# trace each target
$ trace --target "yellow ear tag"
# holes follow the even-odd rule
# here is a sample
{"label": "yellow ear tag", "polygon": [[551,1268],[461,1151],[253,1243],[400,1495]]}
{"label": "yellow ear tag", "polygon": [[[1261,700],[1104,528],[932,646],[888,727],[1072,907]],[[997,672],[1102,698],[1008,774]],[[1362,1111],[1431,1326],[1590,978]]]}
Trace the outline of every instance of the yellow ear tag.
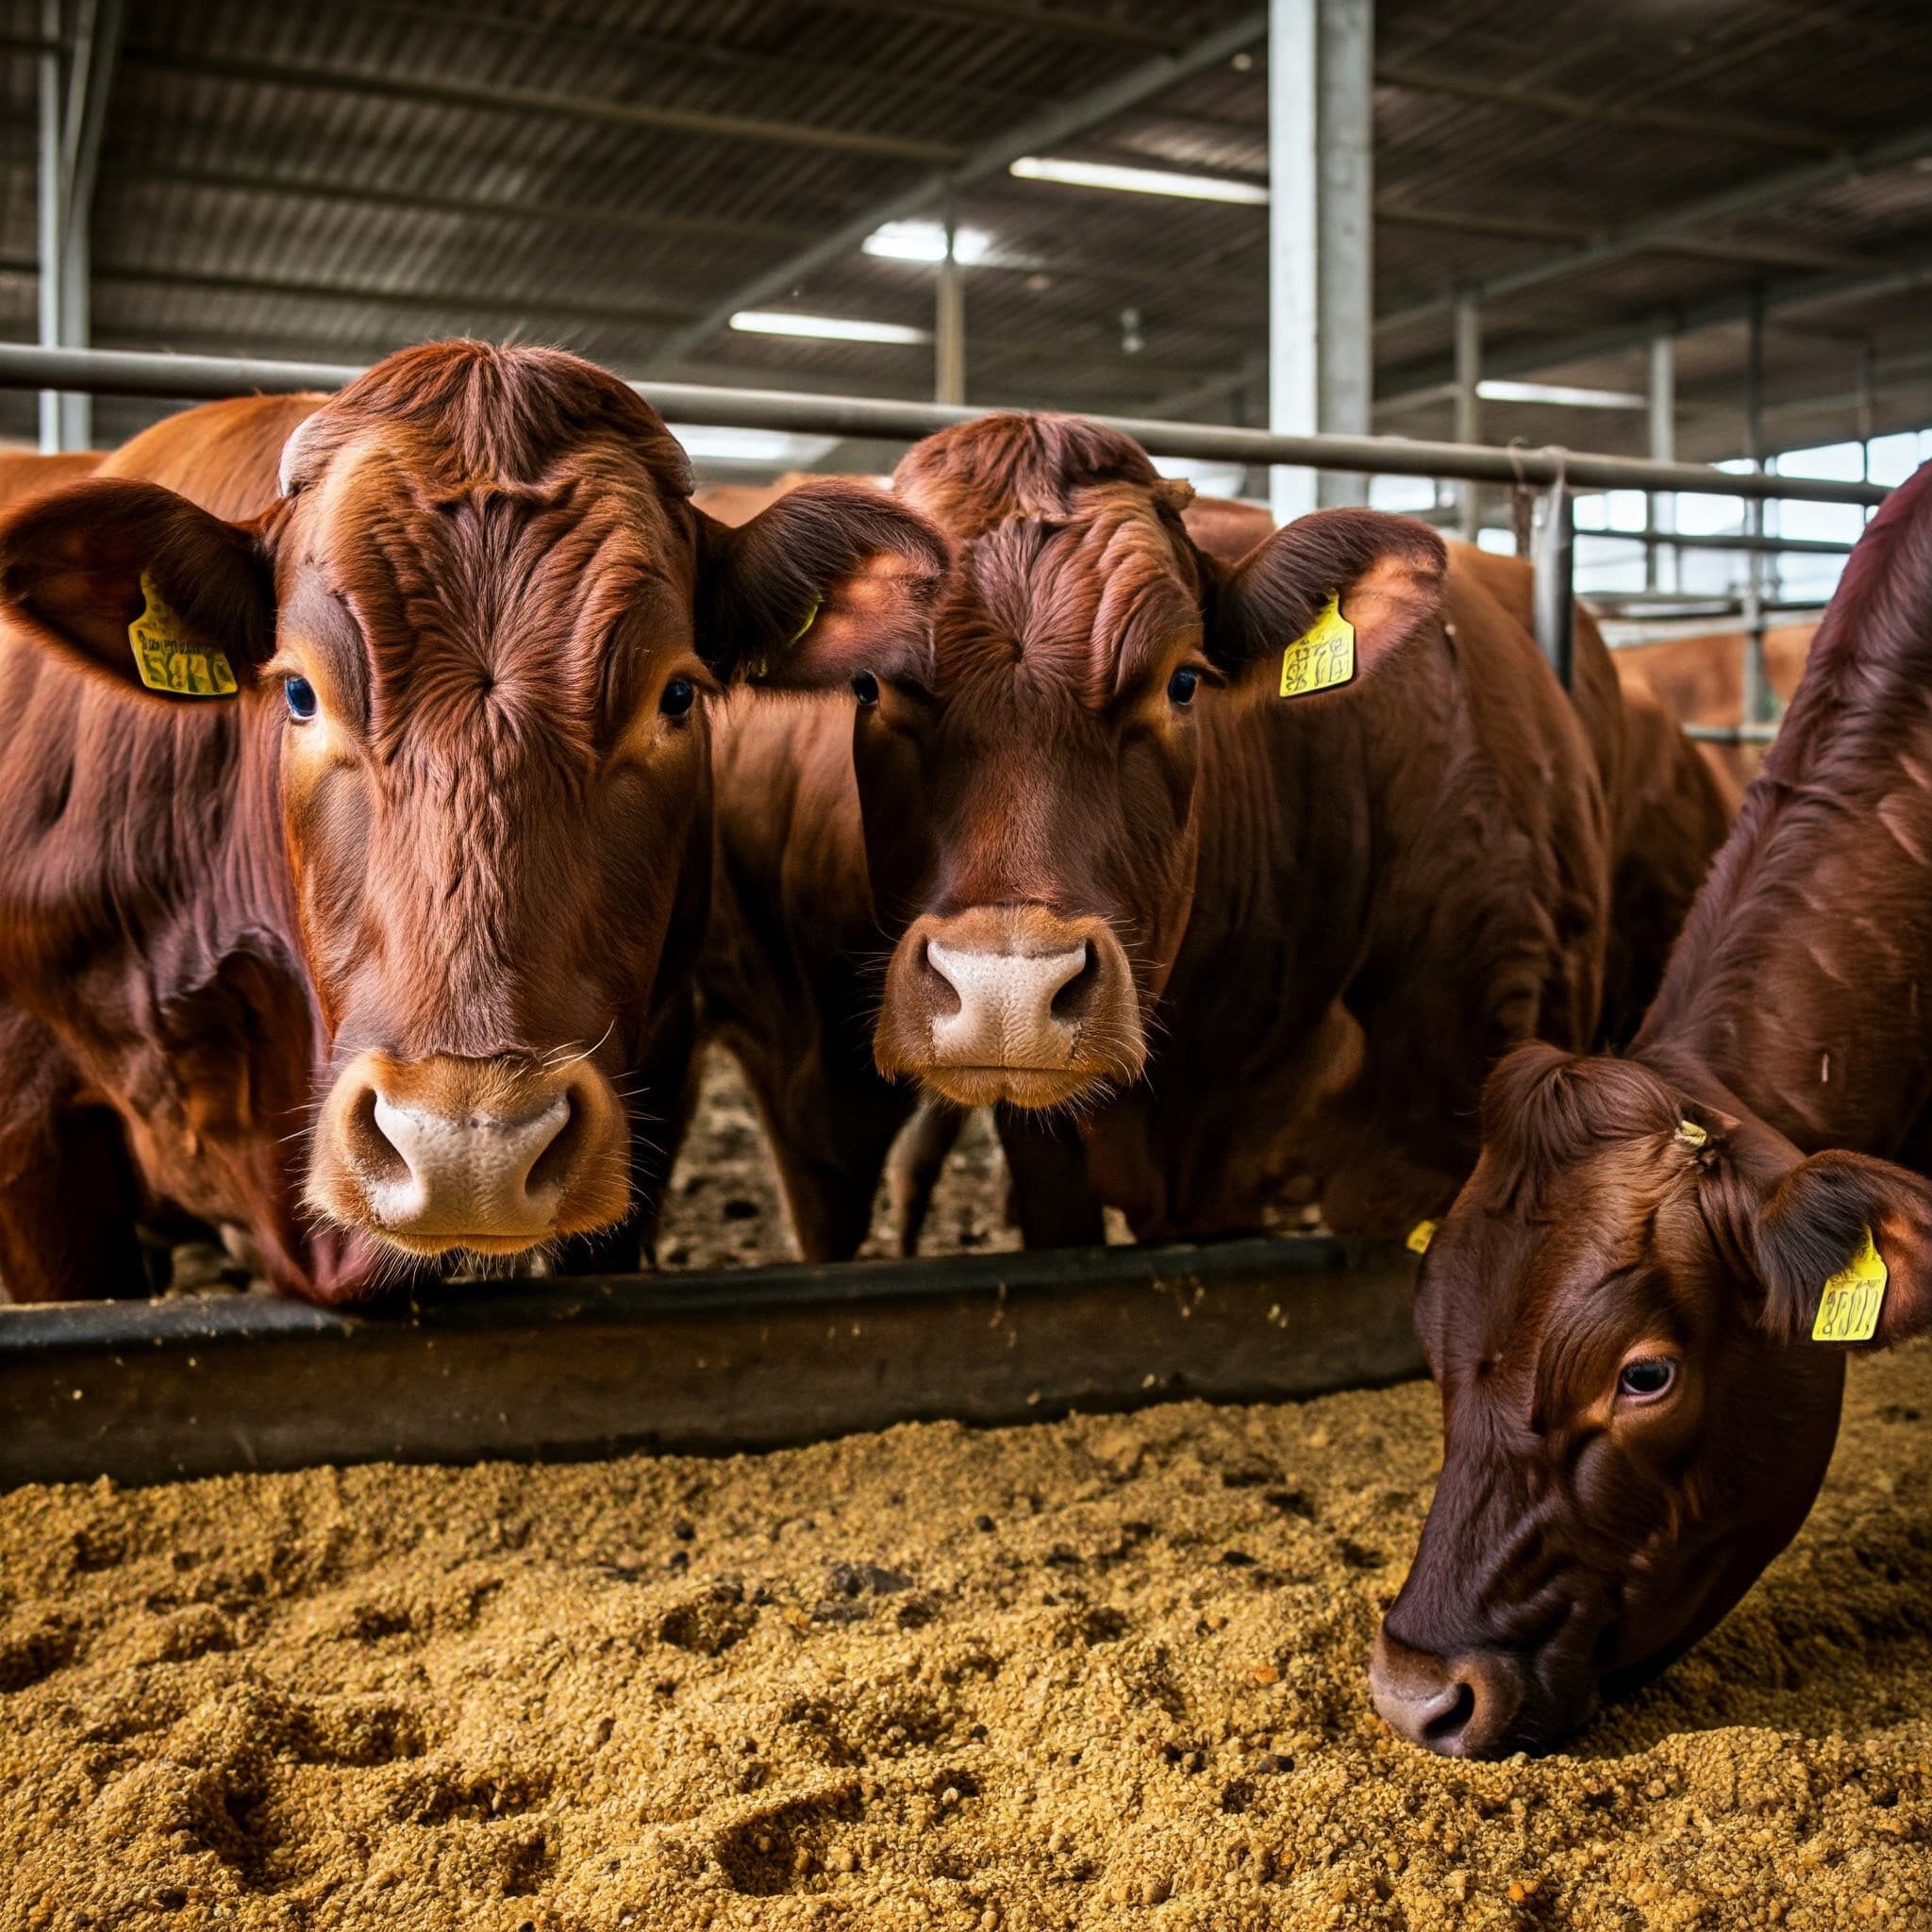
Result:
{"label": "yellow ear tag", "polygon": [[1678,1142],[1692,1149],[1701,1149],[1708,1142],[1708,1134],[1704,1128],[1688,1119],[1679,1120],[1674,1137]]}
{"label": "yellow ear tag", "polygon": [[802,623],[787,641],[787,649],[801,642],[812,626],[822,608],[822,600],[815,599],[810,606]]}
{"label": "yellow ear tag", "polygon": [[1865,1228],[1861,1245],[1846,1267],[1827,1278],[1810,1336],[1818,1341],[1854,1342],[1869,1341],[1874,1335],[1889,1279],[1888,1268],[1876,1250],[1870,1227]]}
{"label": "yellow ear tag", "polygon": [[1406,1246],[1411,1252],[1419,1256],[1426,1251],[1439,1225],[1435,1221],[1425,1219],[1417,1223],[1407,1238]]}
{"label": "yellow ear tag", "polygon": [[227,658],[219,650],[196,648],[184,622],[168,603],[151,575],[143,572],[140,581],[146,601],[144,608],[129,626],[128,635],[140,678],[148,689],[172,694],[218,697],[234,694],[239,688]]}
{"label": "yellow ear tag", "polygon": [[1331,595],[1307,632],[1286,647],[1282,660],[1279,695],[1284,698],[1298,697],[1349,683],[1355,675],[1355,627],[1340,612],[1338,596]]}

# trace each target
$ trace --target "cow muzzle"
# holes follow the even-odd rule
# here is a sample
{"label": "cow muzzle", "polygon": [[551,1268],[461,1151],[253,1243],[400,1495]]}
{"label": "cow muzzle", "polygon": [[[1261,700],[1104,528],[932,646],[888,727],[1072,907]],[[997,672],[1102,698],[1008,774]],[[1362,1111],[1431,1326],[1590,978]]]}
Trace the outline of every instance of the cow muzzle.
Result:
{"label": "cow muzzle", "polygon": [[1060,1105],[1106,1083],[1125,1084],[1138,1077],[1146,1057],[1139,997],[1124,952],[1106,920],[1094,916],[1066,920],[1037,905],[978,907],[950,918],[922,917],[909,927],[891,957],[874,1043],[876,1064],[888,1075],[910,1075],[949,1100],[967,1107],[1002,1101],[1027,1108]]}
{"label": "cow muzzle", "polygon": [[591,1231],[620,1220],[629,1204],[629,1152],[625,1112],[607,1076],[583,1058],[558,1063],[438,1056],[408,1062],[370,1051],[341,1070],[325,1105],[312,1149],[308,1194],[311,1205],[341,1225],[359,1229],[412,1255],[438,1255],[457,1249],[490,1254],[515,1254],[563,1235]]}
{"label": "cow muzzle", "polygon": [[[1385,1625],[1378,1631],[1370,1663],[1371,1692],[1375,1710],[1395,1733],[1409,1742],[1443,1756],[1491,1759],[1554,1741],[1545,1729],[1546,1716],[1523,1660],[1506,1652],[1477,1650],[1444,1657],[1408,1646],[1392,1636]],[[1590,1714],[1587,1708],[1557,1731],[1574,1728]]]}

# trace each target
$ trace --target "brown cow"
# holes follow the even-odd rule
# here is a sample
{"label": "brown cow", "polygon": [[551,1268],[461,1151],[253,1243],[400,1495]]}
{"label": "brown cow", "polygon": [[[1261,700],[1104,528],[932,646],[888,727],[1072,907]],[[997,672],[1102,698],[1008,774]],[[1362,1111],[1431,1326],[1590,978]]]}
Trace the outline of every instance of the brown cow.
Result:
{"label": "brown cow", "polygon": [[[748,652],[783,644],[767,612],[818,600],[832,626],[860,636],[875,619],[845,603],[844,581],[883,614],[895,596],[863,571],[884,550],[913,582],[940,569],[937,540],[888,500],[837,482],[812,486],[734,534],[691,510],[685,458],[656,414],[618,379],[560,352],[448,342],[398,353],[324,404],[241,404],[189,413],[136,441],[149,481],[112,474],[40,499],[0,525],[0,989],[11,1004],[0,1104],[0,1274],[22,1299],[95,1293],[139,1281],[135,1223],[181,1213],[246,1228],[278,1288],[328,1301],[366,1294],[422,1257],[514,1253],[609,1228],[660,1178],[691,1041],[690,970],[704,922],[709,858],[707,699],[724,662],[704,656],[708,615]],[[278,410],[303,418],[278,448],[281,491],[260,517],[263,437]],[[200,485],[214,511],[167,487]]]}
{"label": "brown cow", "polygon": [[80,480],[95,473],[103,458],[96,452],[44,454],[15,450],[0,450],[0,509],[6,509],[60,485]]}
{"label": "brown cow", "polygon": [[[879,990],[871,963],[883,950],[872,905],[851,757],[850,696],[801,700],[784,708],[736,694],[718,719],[712,743],[719,860],[711,928],[700,974],[706,1024],[743,1066],[763,1117],[797,1241],[808,1260],[849,1259],[867,1234],[882,1163],[889,1182],[889,1224],[900,1252],[913,1254],[936,1182],[968,1110],[878,1074],[870,1040]],[[1267,510],[1239,501],[1195,497],[1181,510],[1188,533],[1199,548],[1231,565],[1274,529]],[[693,501],[722,522],[742,522],[810,479],[793,471],[763,488],[729,485],[700,491]],[[999,1124],[1019,1166],[1027,1158],[1025,1124],[1008,1116]],[[1068,1239],[1091,1232],[1091,1203],[1081,1199]],[[1036,1204],[1031,1223],[1043,1239],[1046,1204]]]}
{"label": "brown cow", "polygon": [[1410,1575],[1383,1624],[1372,1670],[1377,1708],[1400,1733],[1442,1753],[1492,1756],[1551,1744],[1587,1720],[1597,1701],[1652,1677],[1721,1619],[1799,1527],[1823,1479],[1836,1432],[1845,1351],[1810,1337],[1824,1286],[1872,1238],[1890,1274],[1875,1324],[1879,1346],[1932,1325],[1932,1184],[1875,1155],[1932,1155],[1932,1007],[1922,996],[1932,949],[1932,465],[1890,498],[1851,558],[1785,725],[1692,911],[1662,988],[1626,1059],[1574,1058],[1550,1046],[1525,1046],[1489,1083],[1482,1159],[1428,1249],[1418,1282],[1417,1321],[1443,1397],[1443,1472]]}
{"label": "brown cow", "polygon": [[[1338,1229],[1404,1230],[1448,1203],[1476,1153],[1474,1098],[1494,1058],[1544,1026],[1582,1047],[1599,1026],[1613,872],[1642,874],[1626,923],[1653,975],[1724,822],[1724,804],[1680,735],[1658,744],[1668,782],[1632,786],[1624,704],[1601,641],[1580,621],[1575,702],[1552,679],[1527,630],[1528,571],[1511,561],[1444,547],[1424,525],[1365,511],[1327,511],[1276,533],[1231,569],[1190,541],[1179,512],[1186,488],[1161,482],[1138,444],[1072,418],[993,416],[941,433],[905,458],[896,488],[949,533],[956,556],[935,630],[894,656],[812,628],[770,672],[792,687],[853,686],[858,715],[824,699],[804,718],[741,706],[717,748],[724,941],[708,955],[706,1001],[758,1082],[806,1249],[857,1238],[885,1143],[908,1105],[871,1080],[858,1009],[876,1006],[875,1064],[960,1106],[1000,1102],[1023,1227],[1035,1242],[1098,1238],[1101,1202],[1118,1204],[1142,1238],[1255,1227],[1285,1183],[1310,1174]],[[1357,689],[1280,701],[1281,657],[1336,591],[1356,632]],[[1613,844],[1680,785],[1689,809],[1661,869]],[[884,970],[858,984],[855,958]]]}
{"label": "brown cow", "polygon": [[[1615,649],[1613,658],[1627,693],[1650,692],[1681,725],[1735,726],[1742,717],[1743,633],[1735,631],[1661,640]],[[1765,661],[1768,686],[1779,704],[1788,704],[1803,672],[1815,624],[1774,626],[1765,636]],[[1733,784],[1747,784],[1761,765],[1764,746],[1704,742],[1699,749]]]}

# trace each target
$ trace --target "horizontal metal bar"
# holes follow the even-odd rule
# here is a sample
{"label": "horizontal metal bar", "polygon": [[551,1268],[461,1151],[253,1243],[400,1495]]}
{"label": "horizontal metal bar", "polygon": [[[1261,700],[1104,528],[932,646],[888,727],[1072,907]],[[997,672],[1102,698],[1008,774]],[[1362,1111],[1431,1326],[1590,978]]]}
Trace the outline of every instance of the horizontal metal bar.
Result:
{"label": "horizontal metal bar", "polygon": [[1579,527],[1578,538],[1609,538],[1653,546],[1726,552],[1849,555],[1856,545],[1848,541],[1755,535],[1694,534],[1648,528],[1635,531]]}
{"label": "horizontal metal bar", "polygon": [[[1640,530],[1606,529],[1578,525],[1578,538],[1612,538],[1647,546],[1729,552],[1788,552],[1799,554],[1849,555],[1856,545],[1849,541],[1748,535],[1693,534],[1647,527]],[[1442,528],[1454,528],[1457,519],[1453,506],[1430,510],[1407,512]],[[1512,534],[1507,527],[1491,522],[1482,526],[1505,536]]]}
{"label": "horizontal metal bar", "polygon": [[1213,1244],[1040,1251],[929,1260],[451,1288],[393,1318],[356,1317],[262,1295],[0,1309],[0,1486],[108,1476],[125,1483],[329,1462],[594,1455],[636,1446],[700,1454],[760,1448],[941,1416],[991,1425],[1192,1396],[1234,1402],[1280,1399],[1407,1378],[1424,1371],[1408,1309],[1414,1261],[1400,1244],[1301,1237]]}
{"label": "horizontal metal bar", "polygon": [[[1720,471],[1700,465],[1585,454],[1559,449],[1516,449],[1369,436],[1287,436],[1224,425],[1103,416],[1092,419],[1135,438],[1153,454],[1341,471],[1449,477],[1539,486],[1563,478],[1572,489],[1619,488],[1833,503],[1877,504],[1889,493],[1881,486]],[[340,387],[358,372],[340,366],[98,350],[69,350],[0,343],[0,387],[172,397],[216,396],[258,390],[278,392]],[[756,427],[897,441],[909,441],[990,412],[984,408],[646,380],[631,385],[672,420],[691,425]]]}
{"label": "horizontal metal bar", "polygon": [[1687,724],[1683,727],[1686,735],[1695,741],[1726,745],[1769,744],[1778,736],[1778,726],[1763,724],[1739,725],[1703,725]]}

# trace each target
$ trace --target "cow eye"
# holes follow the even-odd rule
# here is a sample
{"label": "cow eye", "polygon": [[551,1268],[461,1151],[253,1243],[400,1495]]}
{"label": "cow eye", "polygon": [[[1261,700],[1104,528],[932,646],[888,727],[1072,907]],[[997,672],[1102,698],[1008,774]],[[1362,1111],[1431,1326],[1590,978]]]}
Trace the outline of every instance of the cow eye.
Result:
{"label": "cow eye", "polygon": [[284,680],[285,699],[289,714],[297,723],[307,722],[315,716],[318,708],[317,693],[308,679],[298,676],[291,676]]}
{"label": "cow eye", "polygon": [[1187,708],[1194,698],[1200,680],[1200,674],[1192,668],[1184,666],[1174,672],[1168,684],[1167,692],[1170,702],[1179,708]]}
{"label": "cow eye", "polygon": [[1676,1379],[1678,1365],[1674,1358],[1662,1356],[1634,1358],[1624,1365],[1619,1375],[1618,1387],[1619,1394],[1637,1402],[1653,1402],[1668,1392]]}
{"label": "cow eye", "polygon": [[860,706],[868,708],[877,705],[880,695],[880,689],[877,678],[873,672],[868,670],[856,673],[851,681],[851,687]]}
{"label": "cow eye", "polygon": [[681,718],[691,710],[695,697],[695,687],[688,677],[675,676],[667,681],[660,698],[660,712],[669,719]]}

